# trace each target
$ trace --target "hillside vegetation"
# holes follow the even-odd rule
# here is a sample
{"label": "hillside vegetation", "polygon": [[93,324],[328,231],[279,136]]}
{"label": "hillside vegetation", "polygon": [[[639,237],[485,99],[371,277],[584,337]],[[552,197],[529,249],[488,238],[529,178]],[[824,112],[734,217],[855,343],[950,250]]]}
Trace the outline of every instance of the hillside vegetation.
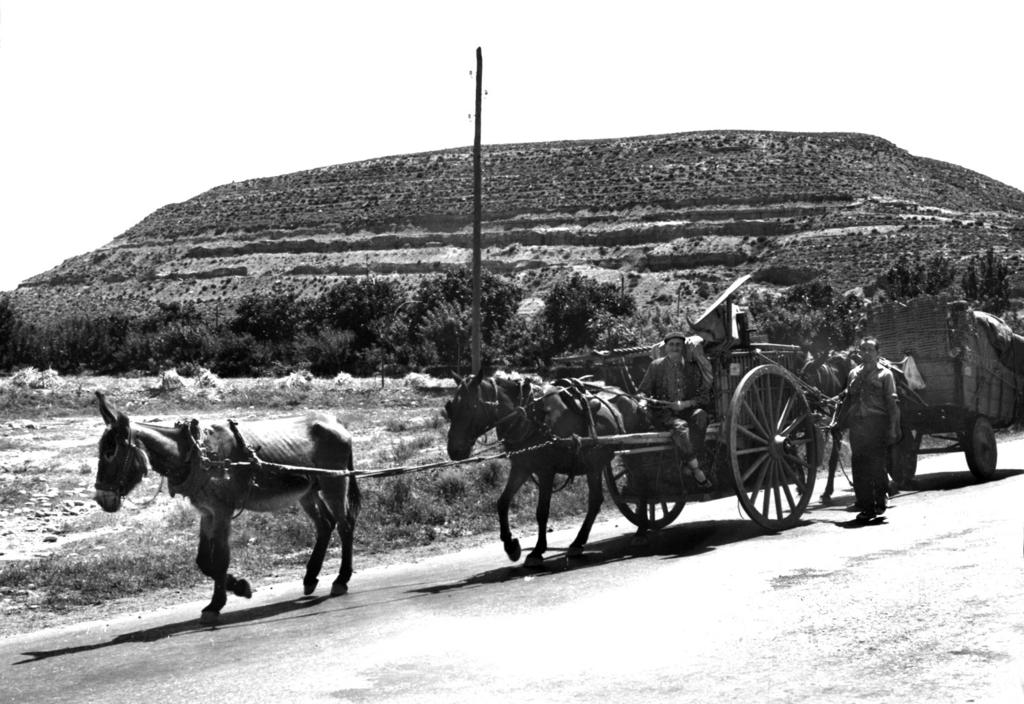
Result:
{"label": "hillside vegetation", "polygon": [[[714,131],[616,139],[484,146],[483,154],[483,235],[485,268],[514,280],[530,296],[540,296],[572,271],[621,286],[643,310],[657,305],[677,312],[698,310],[733,278],[749,272],[762,287],[788,286],[820,276],[837,290],[874,285],[902,251],[943,253],[956,263],[989,247],[1006,260],[1016,289],[1024,246],[1024,193],[962,167],[912,155],[883,139],[869,135]],[[369,273],[396,277],[411,290],[420,277],[469,262],[472,225],[472,151],[467,148],[380,158],[222,185],[184,202],[164,206],[105,246],[26,280],[12,295],[13,304],[29,319],[54,318],[68,312],[150,312],[160,303],[186,302],[229,314],[243,297],[276,283],[301,297],[319,297],[344,278]]]}

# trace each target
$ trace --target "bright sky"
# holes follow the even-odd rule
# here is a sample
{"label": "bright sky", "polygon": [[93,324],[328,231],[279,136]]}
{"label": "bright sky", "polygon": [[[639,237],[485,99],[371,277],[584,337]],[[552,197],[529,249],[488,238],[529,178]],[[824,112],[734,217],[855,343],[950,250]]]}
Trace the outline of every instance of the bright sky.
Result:
{"label": "bright sky", "polygon": [[1022,90],[1024,4],[1020,0],[804,2],[786,0],[581,2],[519,0],[515,2],[243,0],[0,0],[0,291],[106,243],[164,204],[186,200],[222,183],[383,156],[472,145],[476,47],[484,52],[483,142],[487,144],[620,137],[713,129],[864,132],[883,137],[914,154],[955,163],[1024,190]]}

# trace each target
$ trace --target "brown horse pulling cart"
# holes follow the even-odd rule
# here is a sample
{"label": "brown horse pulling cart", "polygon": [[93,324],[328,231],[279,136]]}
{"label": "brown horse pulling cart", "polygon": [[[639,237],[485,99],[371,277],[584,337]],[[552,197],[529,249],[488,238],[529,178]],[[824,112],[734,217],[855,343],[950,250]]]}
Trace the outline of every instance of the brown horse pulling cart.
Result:
{"label": "brown horse pulling cart", "polygon": [[[663,528],[678,517],[688,499],[706,500],[735,495],[750,518],[767,530],[779,530],[797,525],[811,498],[823,445],[821,429],[827,420],[817,413],[805,393],[807,385],[796,376],[807,356],[798,346],[767,343],[750,344],[744,311],[733,304],[732,294],[749,277],[743,277],[731,286],[692,327],[706,336],[689,340],[687,353],[692,361],[703,354],[711,364],[714,401],[702,465],[714,486],[706,491],[698,489],[689,477],[684,477],[668,432],[642,433],[585,438],[581,441],[614,449],[616,458],[604,472],[608,491],[624,516],[643,530]],[[635,394],[637,382],[655,354],[648,348],[630,348],[557,359],[565,372],[591,376]]]}

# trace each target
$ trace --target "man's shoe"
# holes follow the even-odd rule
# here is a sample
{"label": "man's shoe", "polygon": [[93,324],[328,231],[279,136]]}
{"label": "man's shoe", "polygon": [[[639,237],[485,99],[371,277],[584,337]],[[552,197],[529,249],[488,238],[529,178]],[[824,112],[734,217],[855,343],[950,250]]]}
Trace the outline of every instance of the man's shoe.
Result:
{"label": "man's shoe", "polygon": [[693,465],[687,464],[683,469],[684,474],[688,476],[693,480],[697,487],[703,490],[707,490],[713,488],[713,483],[708,479],[706,475],[700,467],[694,464]]}
{"label": "man's shoe", "polygon": [[863,511],[857,515],[855,520],[860,523],[866,523],[876,518],[876,514],[872,512]]}

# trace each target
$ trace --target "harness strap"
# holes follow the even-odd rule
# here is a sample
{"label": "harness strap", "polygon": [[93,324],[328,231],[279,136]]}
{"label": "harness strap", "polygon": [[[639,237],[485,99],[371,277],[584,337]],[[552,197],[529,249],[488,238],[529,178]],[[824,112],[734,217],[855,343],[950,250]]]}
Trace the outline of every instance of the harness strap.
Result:
{"label": "harness strap", "polygon": [[189,453],[186,458],[186,468],[183,476],[173,477],[168,474],[168,493],[173,497],[178,494],[188,497],[194,496],[205,487],[210,478],[209,470],[205,466],[204,457],[200,442],[201,431],[198,420],[192,419],[186,423],[184,421],[177,424],[180,428],[187,426],[187,433],[191,443]]}

